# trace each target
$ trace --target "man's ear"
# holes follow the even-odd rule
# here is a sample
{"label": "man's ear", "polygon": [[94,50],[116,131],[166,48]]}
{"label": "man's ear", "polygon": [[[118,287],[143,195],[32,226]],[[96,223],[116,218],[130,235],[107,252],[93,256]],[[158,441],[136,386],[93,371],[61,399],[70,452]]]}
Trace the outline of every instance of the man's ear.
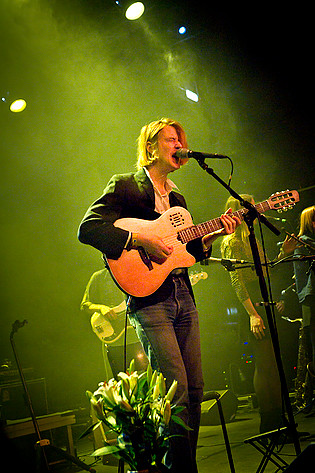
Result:
{"label": "man's ear", "polygon": [[146,148],[149,153],[152,154],[152,146],[151,142],[147,142]]}

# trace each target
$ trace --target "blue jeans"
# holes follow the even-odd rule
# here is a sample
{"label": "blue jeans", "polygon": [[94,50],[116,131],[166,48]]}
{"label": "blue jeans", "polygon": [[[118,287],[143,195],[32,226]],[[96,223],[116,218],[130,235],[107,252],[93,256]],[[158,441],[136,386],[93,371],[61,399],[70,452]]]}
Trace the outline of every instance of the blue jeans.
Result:
{"label": "blue jeans", "polygon": [[200,421],[201,405],[204,387],[201,364],[200,337],[198,315],[195,305],[183,277],[177,276],[172,278],[174,287],[172,293],[167,299],[156,304],[139,309],[130,316],[131,320],[135,327],[140,340],[153,368],[161,371],[166,379],[167,388],[172,384],[173,380],[177,380],[178,386],[173,402],[186,407],[180,415],[187,425],[194,430],[188,431],[174,423],[171,426],[171,433],[180,435],[173,438],[171,444],[171,457],[172,467],[170,471],[175,473],[192,473],[197,472],[196,459],[196,451]]}

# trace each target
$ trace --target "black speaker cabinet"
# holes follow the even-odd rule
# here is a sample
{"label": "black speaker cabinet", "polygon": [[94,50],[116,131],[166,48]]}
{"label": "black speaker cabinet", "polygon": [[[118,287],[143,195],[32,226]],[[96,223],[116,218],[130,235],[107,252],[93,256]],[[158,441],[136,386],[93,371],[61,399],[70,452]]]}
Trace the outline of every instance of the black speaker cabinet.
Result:
{"label": "black speaker cabinet", "polygon": [[[0,384],[0,395],[1,417],[2,420],[13,420],[26,418],[31,416],[30,413],[22,383],[18,381],[13,381],[6,384]],[[45,378],[41,378],[39,379],[27,380],[26,383],[31,400],[35,415],[38,416],[48,414],[48,408],[46,384]]]}
{"label": "black speaker cabinet", "polygon": [[[225,422],[227,423],[233,420],[236,414],[238,403],[237,397],[235,395],[231,390],[219,390],[217,391],[220,395],[220,400],[224,416]],[[201,425],[218,425],[221,423],[218,410],[217,401],[215,399],[211,400],[202,402],[201,407]]]}
{"label": "black speaker cabinet", "polygon": [[310,473],[314,472],[315,454],[315,443],[311,443],[302,451],[284,471],[284,473]]}

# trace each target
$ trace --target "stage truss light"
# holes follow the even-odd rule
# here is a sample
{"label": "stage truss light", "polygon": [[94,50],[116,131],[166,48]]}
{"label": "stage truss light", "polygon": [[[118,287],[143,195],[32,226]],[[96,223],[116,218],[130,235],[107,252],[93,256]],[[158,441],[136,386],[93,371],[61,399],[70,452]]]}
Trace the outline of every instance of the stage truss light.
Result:
{"label": "stage truss light", "polygon": [[185,90],[186,97],[190,100],[194,102],[198,102],[199,101],[199,97],[198,94],[188,89]]}
{"label": "stage truss light", "polygon": [[144,4],[141,2],[135,2],[128,6],[128,7],[126,10],[125,15],[128,20],[136,20],[140,18],[143,15],[145,8]]}
{"label": "stage truss light", "polygon": [[26,101],[23,99],[18,99],[14,101],[13,101],[10,106],[10,111],[14,113],[22,112],[26,107]]}

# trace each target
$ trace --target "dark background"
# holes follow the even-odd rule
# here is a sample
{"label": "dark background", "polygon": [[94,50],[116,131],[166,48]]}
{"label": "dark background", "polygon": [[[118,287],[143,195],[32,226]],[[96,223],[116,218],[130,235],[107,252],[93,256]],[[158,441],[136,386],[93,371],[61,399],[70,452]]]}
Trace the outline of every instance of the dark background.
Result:
{"label": "dark background", "polygon": [[[312,11],[301,2],[293,7],[265,3],[246,7],[235,2],[221,7],[211,2],[148,1],[144,17],[134,22],[127,21],[113,1],[47,0],[2,0],[0,7],[0,93],[4,100],[0,103],[2,180],[1,257],[2,265],[1,302],[1,360],[10,359],[14,365],[9,338],[12,323],[17,319],[29,322],[14,336],[23,367],[32,368],[32,377],[46,377],[50,409],[54,411],[86,405],[85,389],[93,390],[104,376],[100,343],[91,330],[87,316],[78,310],[86,283],[93,272],[103,266],[97,250],[79,244],[75,233],[88,205],[99,196],[112,173],[133,171],[136,157],[136,139],[143,124],[166,115],[180,121],[187,132],[190,149],[229,155],[235,164],[232,186],[236,191],[253,193],[257,202],[268,198],[272,193],[289,188],[300,190],[300,203],[286,215],[286,231],[296,231],[299,214],[303,208],[314,204],[313,141],[314,123]],[[230,287],[228,275],[220,264],[205,268],[210,276],[195,287],[201,322],[206,389],[220,389],[225,383],[223,371],[239,356],[238,331],[239,315],[228,316],[228,308],[240,308]],[[220,216],[228,193],[192,160],[173,178],[187,200],[195,223]],[[288,264],[274,272],[275,299],[291,281],[292,267]],[[267,248],[270,258],[277,254],[276,242],[284,239],[284,233],[278,238],[264,229]],[[9,100],[22,97],[27,100],[27,108],[19,115],[8,111]],[[222,179],[227,180],[231,169],[227,160],[210,162]],[[199,93],[199,103],[194,103],[185,98],[185,87]],[[286,324],[281,330],[287,347],[291,329]],[[181,37],[176,30],[184,23],[188,33]],[[216,243],[213,256],[220,257],[219,247]]]}

